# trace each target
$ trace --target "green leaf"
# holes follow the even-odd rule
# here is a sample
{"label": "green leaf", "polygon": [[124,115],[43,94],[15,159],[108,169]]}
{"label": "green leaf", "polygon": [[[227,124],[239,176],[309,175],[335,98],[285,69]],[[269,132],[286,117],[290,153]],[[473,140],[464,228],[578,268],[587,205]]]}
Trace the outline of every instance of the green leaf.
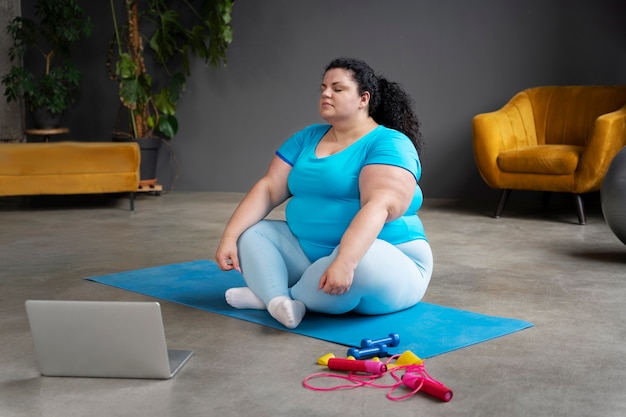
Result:
{"label": "green leaf", "polygon": [[159,120],[158,130],[162,132],[166,136],[169,138],[173,138],[176,134],[178,130],[178,122],[176,117],[172,115],[162,115]]}
{"label": "green leaf", "polygon": [[126,53],[122,53],[117,64],[117,68],[116,73],[123,79],[133,78],[137,72],[138,66],[133,60],[130,54]]}
{"label": "green leaf", "polygon": [[145,74],[134,78],[125,79],[120,82],[119,94],[122,101],[125,106],[133,110],[148,103],[150,99],[151,91],[151,79],[149,75]]}
{"label": "green leaf", "polygon": [[154,103],[159,112],[163,113],[165,115],[175,115],[175,104],[170,100],[169,93],[168,89],[163,88],[160,93],[154,96]]}
{"label": "green leaf", "polygon": [[175,105],[182,94],[185,87],[186,79],[185,75],[181,72],[178,72],[171,77],[169,89],[168,88],[169,94],[169,100]]}

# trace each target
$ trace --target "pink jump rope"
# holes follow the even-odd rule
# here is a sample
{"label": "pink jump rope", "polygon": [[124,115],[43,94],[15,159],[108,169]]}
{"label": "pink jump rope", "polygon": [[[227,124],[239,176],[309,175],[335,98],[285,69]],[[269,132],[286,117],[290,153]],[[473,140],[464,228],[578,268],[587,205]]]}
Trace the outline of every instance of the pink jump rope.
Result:
{"label": "pink jump rope", "polygon": [[[377,340],[363,339],[361,343],[361,348],[349,348],[347,354],[354,359],[346,359],[336,358],[331,354],[325,355],[318,360],[319,364],[327,366],[329,370],[349,371],[348,376],[334,373],[317,373],[310,375],[304,379],[303,384],[306,388],[317,391],[329,391],[354,388],[365,386],[388,389],[387,398],[395,401],[405,399],[412,396],[418,392],[422,392],[445,402],[451,401],[453,394],[451,390],[428,374],[422,360],[411,352],[407,351],[400,355],[393,355],[384,363],[377,360],[369,360],[377,355],[384,356],[388,355],[388,347],[399,346],[399,335],[389,333],[389,337]],[[309,381],[317,378],[330,378],[348,381],[349,383],[327,387],[319,387],[311,385]],[[376,384],[376,380],[384,376],[388,371],[396,382],[392,384]],[[409,388],[410,392],[401,396],[394,396],[395,391],[401,387]]]}

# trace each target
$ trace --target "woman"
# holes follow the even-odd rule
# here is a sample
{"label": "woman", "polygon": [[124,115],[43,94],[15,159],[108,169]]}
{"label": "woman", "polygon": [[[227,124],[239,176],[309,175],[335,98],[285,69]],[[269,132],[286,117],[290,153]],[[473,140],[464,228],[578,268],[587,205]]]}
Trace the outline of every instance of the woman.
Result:
{"label": "woman", "polygon": [[[278,321],[290,329],[299,325],[307,310],[331,314],[354,312],[371,315],[390,313],[411,307],[421,300],[429,283],[433,266],[432,252],[417,212],[423,201],[421,190],[417,184],[421,174],[418,152],[421,144],[418,120],[413,111],[410,98],[398,85],[378,77],[366,63],[355,59],[336,59],[327,67],[321,84],[320,113],[329,125],[312,125],[293,135],[278,149],[266,173],[244,197],[228,222],[216,253],[216,261],[222,270],[239,270],[243,275],[248,287],[232,288],[226,292],[226,300],[234,308],[266,309]],[[286,221],[266,220],[266,214],[288,199]]]}

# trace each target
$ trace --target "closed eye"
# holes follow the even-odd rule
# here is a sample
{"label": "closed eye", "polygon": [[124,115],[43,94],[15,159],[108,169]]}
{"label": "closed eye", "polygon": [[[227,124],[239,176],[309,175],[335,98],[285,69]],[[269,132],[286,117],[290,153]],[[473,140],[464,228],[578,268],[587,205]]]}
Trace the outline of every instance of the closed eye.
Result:
{"label": "closed eye", "polygon": [[[333,84],[332,88],[333,92],[340,92],[344,90],[338,83],[333,83]],[[322,84],[320,88],[320,92],[322,93],[328,88],[326,85]]]}

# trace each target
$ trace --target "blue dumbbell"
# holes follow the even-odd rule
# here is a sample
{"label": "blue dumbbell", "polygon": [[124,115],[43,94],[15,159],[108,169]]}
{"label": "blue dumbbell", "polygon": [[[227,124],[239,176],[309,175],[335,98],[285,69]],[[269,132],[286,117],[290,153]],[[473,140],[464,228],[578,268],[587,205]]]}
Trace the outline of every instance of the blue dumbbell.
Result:
{"label": "blue dumbbell", "polygon": [[395,347],[399,345],[400,341],[399,334],[393,333],[389,333],[388,337],[374,340],[368,339],[363,339],[361,342],[361,347],[363,348],[372,347],[380,345],[385,345],[391,347]]}
{"label": "blue dumbbell", "polygon": [[358,360],[362,359],[371,358],[377,356],[387,356],[388,352],[388,348],[387,345],[376,345],[376,346],[361,348],[349,348],[347,352],[347,356],[351,356]]}

